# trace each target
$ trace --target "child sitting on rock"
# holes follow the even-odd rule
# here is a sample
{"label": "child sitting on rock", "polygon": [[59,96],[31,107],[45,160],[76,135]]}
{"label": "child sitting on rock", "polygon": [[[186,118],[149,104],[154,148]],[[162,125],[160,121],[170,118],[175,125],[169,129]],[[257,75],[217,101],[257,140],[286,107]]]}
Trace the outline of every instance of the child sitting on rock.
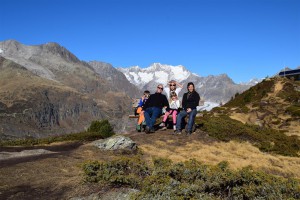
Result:
{"label": "child sitting on rock", "polygon": [[179,102],[178,97],[176,93],[177,92],[171,92],[171,97],[169,105],[171,107],[167,108],[167,109],[164,115],[162,123],[161,122],[160,127],[162,127],[162,130],[166,130],[166,122],[168,118],[169,115],[172,114],[173,124],[173,128],[175,132],[176,130],[176,119],[179,107],[180,107],[180,100]]}

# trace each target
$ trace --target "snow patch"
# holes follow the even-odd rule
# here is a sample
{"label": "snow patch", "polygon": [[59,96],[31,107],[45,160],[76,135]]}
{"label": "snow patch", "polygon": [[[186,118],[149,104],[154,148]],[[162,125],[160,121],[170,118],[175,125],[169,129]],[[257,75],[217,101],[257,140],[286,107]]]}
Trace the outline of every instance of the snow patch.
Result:
{"label": "snow patch", "polygon": [[215,107],[217,107],[220,105],[218,103],[212,102],[204,102],[204,105],[203,106],[199,106],[197,107],[197,111],[201,111],[205,110],[209,111]]}
{"label": "snow patch", "polygon": [[155,74],[156,82],[164,84],[164,85],[167,84],[168,80],[168,75],[167,73],[162,71],[157,71],[159,72],[155,72]]}
{"label": "snow patch", "polygon": [[171,68],[172,71],[176,77],[176,78],[179,82],[184,80],[188,78],[188,75],[189,77],[191,73],[185,70],[184,70],[182,66],[175,66]]}
{"label": "snow patch", "polygon": [[147,83],[151,81],[152,79],[153,81],[153,74],[150,73],[140,72],[137,74],[141,77],[141,81],[145,83]]}
{"label": "snow patch", "polygon": [[133,79],[133,81],[137,83],[139,82],[139,77],[136,73],[132,72],[129,72],[130,75],[133,76],[134,81]]}
{"label": "snow patch", "polygon": [[0,53],[3,53],[3,51],[0,47]]}

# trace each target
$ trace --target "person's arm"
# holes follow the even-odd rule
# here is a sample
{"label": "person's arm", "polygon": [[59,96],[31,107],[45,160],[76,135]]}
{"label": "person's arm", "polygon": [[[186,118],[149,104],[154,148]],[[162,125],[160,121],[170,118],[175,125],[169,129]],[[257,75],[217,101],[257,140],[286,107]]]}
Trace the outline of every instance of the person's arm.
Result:
{"label": "person's arm", "polygon": [[142,107],[143,105],[143,98],[141,98],[138,104],[138,107]]}
{"label": "person's arm", "polygon": [[196,109],[199,104],[200,98],[199,94],[196,92],[195,92],[191,95],[193,95],[192,98],[193,98],[192,101],[191,107],[190,110],[191,108],[190,112],[192,109]]}
{"label": "person's arm", "polygon": [[177,85],[181,88],[183,88],[183,85],[176,81],[175,84],[176,82],[176,86]]}
{"label": "person's arm", "polygon": [[176,103],[175,101],[177,109],[180,108],[180,101],[178,100],[176,100]]}
{"label": "person's arm", "polygon": [[151,99],[152,95],[150,95],[146,102],[145,102],[143,106],[143,110],[147,110],[145,109],[148,108],[149,104],[149,102],[151,102],[152,97]]}
{"label": "person's arm", "polygon": [[176,91],[177,96],[179,96],[180,91],[183,89],[179,87],[180,88],[176,88],[175,93]]}
{"label": "person's arm", "polygon": [[197,92],[196,95],[196,107],[199,106],[200,96]]}
{"label": "person's arm", "polygon": [[166,96],[164,94],[163,99],[163,107],[169,108],[169,103]]}
{"label": "person's arm", "polygon": [[187,108],[186,109],[187,103],[187,94],[186,92],[183,96],[182,105],[182,107],[185,111]]}

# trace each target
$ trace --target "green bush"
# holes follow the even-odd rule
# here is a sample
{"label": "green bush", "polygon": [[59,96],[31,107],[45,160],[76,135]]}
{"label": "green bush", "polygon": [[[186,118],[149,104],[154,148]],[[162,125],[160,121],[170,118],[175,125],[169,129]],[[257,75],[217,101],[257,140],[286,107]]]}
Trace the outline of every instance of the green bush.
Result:
{"label": "green bush", "polygon": [[104,138],[112,136],[114,134],[113,129],[108,120],[102,120],[100,121],[92,121],[92,122],[89,128],[88,127],[88,132],[96,132],[102,135]]}
{"label": "green bush", "polygon": [[228,166],[228,162],[224,161],[215,166],[206,165],[193,159],[185,162],[174,163],[170,160],[162,158],[155,159],[153,168],[149,167],[137,157],[131,158],[123,158],[112,161],[102,163],[95,161],[85,163],[83,168],[85,173],[85,180],[91,182],[97,182],[110,185],[112,187],[128,186],[139,189],[139,192],[130,197],[133,199],[300,199],[300,184],[298,180],[276,177],[259,171],[255,171],[250,167],[246,167],[236,171],[230,170]]}
{"label": "green bush", "polygon": [[85,175],[85,181],[90,182],[99,182],[105,184],[110,184],[116,186],[129,186],[136,189],[138,185],[142,180],[146,176],[150,174],[149,170],[144,161],[141,160],[139,156],[135,156],[130,158],[122,157],[119,159],[108,162],[89,161],[83,164],[83,168]]}
{"label": "green bush", "polygon": [[286,112],[291,114],[293,116],[300,117],[300,106],[296,105],[293,105],[289,107],[286,109]]}
{"label": "green bush", "polygon": [[201,129],[207,132],[210,136],[218,139],[224,141],[236,140],[239,141],[248,141],[258,147],[262,151],[267,152],[271,152],[287,156],[299,156],[300,146],[300,141],[294,136],[288,136],[278,131],[273,129],[260,127],[255,125],[246,125],[239,121],[232,119],[225,115],[221,115],[217,117],[210,115],[205,115],[201,120]]}

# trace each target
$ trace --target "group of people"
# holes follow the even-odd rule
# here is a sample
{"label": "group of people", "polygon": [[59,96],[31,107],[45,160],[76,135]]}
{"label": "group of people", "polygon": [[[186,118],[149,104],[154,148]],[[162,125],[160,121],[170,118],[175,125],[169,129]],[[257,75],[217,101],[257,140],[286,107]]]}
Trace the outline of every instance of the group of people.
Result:
{"label": "group of people", "polygon": [[[137,111],[139,114],[138,125],[141,125],[145,119],[146,124],[145,133],[151,133],[155,132],[154,126],[157,118],[164,114],[162,122],[159,126],[163,129],[166,129],[167,124],[166,124],[169,115],[172,115],[174,134],[181,134],[183,127],[183,123],[186,116],[189,116],[187,132],[187,136],[191,134],[196,114],[197,114],[197,109],[196,109],[199,104],[200,98],[199,94],[195,90],[195,86],[191,81],[187,85],[187,92],[183,96],[182,101],[182,105],[178,97],[179,93],[183,87],[181,84],[173,80],[168,83],[168,87],[164,88],[162,84],[158,85],[155,93],[150,95],[150,93],[148,90],[144,91],[144,95],[140,100]],[[164,90],[165,94],[162,94]]]}

